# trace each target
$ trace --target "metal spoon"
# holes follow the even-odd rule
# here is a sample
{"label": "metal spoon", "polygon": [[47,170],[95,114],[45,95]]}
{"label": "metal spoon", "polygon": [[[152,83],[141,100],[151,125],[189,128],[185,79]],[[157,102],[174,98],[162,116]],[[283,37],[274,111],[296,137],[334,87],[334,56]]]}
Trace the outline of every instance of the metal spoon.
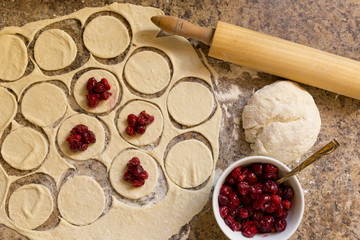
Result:
{"label": "metal spoon", "polygon": [[323,156],[331,153],[340,146],[340,145],[335,138],[333,140],[316,152],[300,164],[290,172],[288,173],[283,177],[278,180],[277,180],[276,184],[278,184],[278,185],[286,181],[291,177],[295,175],[304,169],[308,166],[315,162]]}

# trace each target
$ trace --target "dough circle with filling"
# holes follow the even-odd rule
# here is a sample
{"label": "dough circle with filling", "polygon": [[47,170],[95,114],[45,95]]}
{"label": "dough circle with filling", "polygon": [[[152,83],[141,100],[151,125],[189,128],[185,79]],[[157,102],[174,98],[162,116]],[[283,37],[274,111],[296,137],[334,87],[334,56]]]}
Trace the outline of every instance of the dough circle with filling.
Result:
{"label": "dough circle with filling", "polygon": [[[82,75],[77,80],[75,84],[73,94],[74,92],[74,98],[81,108],[89,112],[94,113],[101,113],[109,111],[116,105],[119,94],[120,93],[118,80],[116,78],[113,74],[105,70],[96,69],[98,70],[90,70],[86,72]],[[93,108],[88,106],[88,103],[86,95],[88,94],[87,85],[87,81],[93,77],[99,82],[103,78],[107,79],[111,87],[109,91],[112,95],[106,100],[102,100],[97,107]]]}
{"label": "dough circle with filling", "polygon": [[38,184],[29,184],[24,186],[23,186],[14,191],[9,200],[9,215],[12,221],[18,226],[27,229],[32,229],[36,228],[44,223],[50,216],[53,210],[53,200],[50,192],[45,186]]}
{"label": "dough circle with filling", "polygon": [[97,57],[102,58],[113,58],[119,55],[126,50],[130,42],[130,38],[127,29],[121,21],[114,17],[110,16],[101,16],[92,20],[86,27],[84,31],[83,37],[84,43],[86,47],[91,53]]}
{"label": "dough circle with filling", "polygon": [[41,33],[35,43],[34,48],[34,56],[35,60],[40,67],[41,68],[48,71],[58,70],[64,68],[68,66],[75,60],[77,53],[77,49],[76,45],[74,41],[69,34],[64,31],[57,29],[52,29]]}
{"label": "dough circle with filling", "polygon": [[49,126],[53,124],[63,117],[67,109],[67,101],[65,93],[61,89],[54,85],[49,83],[40,83],[30,88],[25,94],[22,100],[21,105],[21,110],[25,118],[31,122],[39,126],[44,127]]}
{"label": "dough circle with filling", "polygon": [[61,215],[64,219],[73,224],[78,225],[86,225],[91,223],[98,219],[104,210],[105,206],[105,197],[104,192],[101,186],[93,179],[89,177],[85,176],[76,176],[64,183],[59,192],[58,199],[58,207]]}
{"label": "dough circle with filling", "polygon": [[1,35],[0,38],[0,79],[7,81],[13,81],[19,79],[25,72],[28,62],[28,58],[27,49],[24,42],[19,38],[15,36],[11,35]]}
{"label": "dough circle with filling", "polygon": [[[127,150],[116,157],[111,166],[109,174],[110,180],[112,185],[117,192],[121,195],[127,198],[132,199],[138,199],[142,198],[146,196],[152,192],[156,186],[158,178],[158,170],[157,165],[154,159],[150,156],[145,153],[138,150]],[[145,180],[145,184],[140,187],[133,187],[130,183],[123,180],[124,173],[127,172],[127,163],[134,157],[138,157],[140,161],[141,166],[147,171],[148,175],[148,179]]]}
{"label": "dough circle with filling", "polygon": [[[117,123],[118,130],[123,138],[132,144],[139,146],[147,145],[153,143],[161,136],[163,129],[163,117],[161,111],[155,105],[148,102],[139,100],[136,100],[129,103],[121,110],[118,118]],[[154,116],[154,121],[150,124],[146,126],[146,130],[144,134],[140,135],[139,133],[134,136],[129,136],[125,130],[128,125],[127,120],[127,116],[130,114],[135,114],[137,117],[144,109],[147,114]]]}
{"label": "dough circle with filling", "polygon": [[183,125],[188,126],[193,126],[201,123],[207,119],[211,114],[213,110],[214,106],[214,98],[212,94],[208,88],[201,84],[196,82],[181,82],[174,87],[170,92],[168,98],[167,106],[170,114],[175,121]]}
{"label": "dough circle with filling", "polygon": [[[82,160],[88,160],[94,157],[102,151],[104,147],[105,143],[105,132],[104,128],[100,122],[96,118],[88,116],[84,114],[79,114],[70,117],[63,122],[59,129],[57,136],[57,140],[60,150],[67,156],[73,159],[81,161]],[[71,130],[78,124],[83,124],[88,127],[88,129],[94,133],[96,138],[96,142],[88,145],[88,148],[84,151],[72,152],[69,147],[69,143],[65,140],[69,135]]]}
{"label": "dough circle with filling", "polygon": [[17,111],[17,103],[15,97],[8,91],[5,88],[1,87],[0,88],[0,98],[3,103],[6,103],[6,107],[3,107],[3,105],[0,109],[0,133],[5,129],[12,120],[14,117]]}
{"label": "dough circle with filling", "polygon": [[142,93],[149,94],[153,94],[158,92],[164,89],[168,84],[170,80],[170,72],[169,65],[162,55],[152,51],[141,51],[131,56],[125,66],[124,72],[126,80],[134,89]]}
{"label": "dough circle with filling", "polygon": [[197,140],[186,140],[178,143],[173,146],[169,151],[165,161],[165,168],[168,175],[173,182],[179,186],[183,188],[192,188],[196,187],[205,182],[210,175],[212,171],[213,167],[213,160],[212,155],[210,151],[206,145],[201,142]]}
{"label": "dough circle with filling", "polygon": [[39,166],[44,160],[47,154],[48,150],[48,146],[47,142],[43,136],[38,132],[28,127],[23,127],[12,132],[6,137],[3,143],[1,150],[1,154],[4,159],[8,164],[17,169],[24,170],[28,170],[33,169]]}
{"label": "dough circle with filling", "polygon": [[245,132],[246,141],[250,143],[255,154],[269,156],[287,163],[298,160],[314,145],[320,130],[321,122],[319,111],[311,95],[297,84],[289,81],[279,81],[266,86],[259,90],[253,95],[244,108],[242,115],[242,121]]}

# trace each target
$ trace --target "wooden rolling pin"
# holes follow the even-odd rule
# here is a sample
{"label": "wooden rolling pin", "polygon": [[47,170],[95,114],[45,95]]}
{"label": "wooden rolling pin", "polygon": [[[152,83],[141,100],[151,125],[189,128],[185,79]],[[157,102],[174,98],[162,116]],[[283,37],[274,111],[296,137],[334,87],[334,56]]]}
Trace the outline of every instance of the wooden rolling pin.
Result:
{"label": "wooden rolling pin", "polygon": [[215,30],[211,28],[199,27],[179,18],[170,16],[155,16],[151,18],[152,22],[163,30],[169,33],[196,39],[210,46],[209,56],[234,63],[254,69],[320,88],[340,94],[360,100],[360,62],[332,54],[302,45],[264,34],[233,25],[222,22],[218,22]]}

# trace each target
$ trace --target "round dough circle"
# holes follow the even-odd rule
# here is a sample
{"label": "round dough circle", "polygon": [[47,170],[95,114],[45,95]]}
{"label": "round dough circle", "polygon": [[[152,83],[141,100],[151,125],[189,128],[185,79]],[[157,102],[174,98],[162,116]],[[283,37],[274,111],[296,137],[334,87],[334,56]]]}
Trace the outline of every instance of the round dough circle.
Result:
{"label": "round dough circle", "polygon": [[[82,75],[80,77],[76,82],[74,88],[74,98],[81,108],[89,112],[96,113],[101,113],[109,111],[116,105],[120,90],[119,89],[119,85],[118,81],[115,76],[111,73],[107,71],[103,70],[91,70],[86,72]],[[113,94],[107,99],[109,100],[101,101],[97,107],[93,108],[89,107],[86,95],[88,94],[88,90],[86,89],[87,81],[93,76],[98,82],[103,78],[107,79],[111,87],[112,88],[108,91]]]}
{"label": "round dough circle", "polygon": [[9,200],[9,215],[13,222],[18,226],[27,229],[34,229],[38,227],[46,221],[50,216],[53,210],[53,200],[50,192],[45,186],[37,184],[30,184],[21,187],[15,191],[14,191]]}
{"label": "round dough circle", "polygon": [[175,86],[170,92],[168,96],[168,109],[170,114],[174,120],[183,125],[189,126],[193,126],[199,124],[204,121],[209,117],[213,110],[214,104],[214,99],[212,94],[207,87],[199,83],[193,82],[182,82]]}
{"label": "round dough circle", "polygon": [[0,98],[3,103],[6,103],[6,107],[0,107],[0,132],[2,132],[8,125],[11,122],[15,115],[17,111],[17,103],[15,97],[8,91],[5,88],[1,87],[0,88]]}
{"label": "round dough circle", "polygon": [[75,60],[77,53],[77,48],[75,43],[71,36],[64,31],[57,29],[52,29],[41,33],[35,43],[34,50],[34,56],[35,60],[40,67],[41,68],[48,71],[58,70],[64,68],[68,66]]}
{"label": "round dough circle", "polygon": [[1,205],[3,201],[7,191],[8,181],[8,179],[4,169],[0,166],[0,205]]}
{"label": "round dough circle", "polygon": [[113,58],[121,54],[128,46],[130,42],[130,38],[127,29],[121,21],[114,17],[110,16],[101,16],[92,20],[87,26],[84,31],[83,37],[84,43],[87,49],[94,55],[100,58]]}
{"label": "round dough circle", "polygon": [[314,144],[320,131],[321,123],[320,115],[316,105],[311,95],[297,84],[289,81],[279,81],[266,86],[259,90],[253,95],[244,108],[242,116],[243,127],[245,130],[246,141],[250,142],[255,154],[269,156],[287,163],[294,161],[299,160],[303,154],[307,152]]}
{"label": "round dough circle", "polygon": [[21,105],[21,110],[25,118],[31,122],[39,126],[44,127],[49,126],[53,124],[63,117],[67,109],[67,101],[65,93],[59,88],[52,84],[48,83],[40,83],[42,84],[37,84],[29,89],[25,94],[22,100]]}
{"label": "round dough circle", "polygon": [[[163,117],[161,111],[155,105],[145,101],[136,100],[129,103],[121,110],[117,123],[118,129],[121,135],[124,139],[132,144],[139,146],[147,145],[153,143],[161,136],[163,129]],[[143,109],[150,115],[154,116],[154,120],[151,124],[146,127],[146,131],[143,135],[137,134],[134,136],[129,136],[125,130],[128,125],[127,120],[127,116],[130,114],[135,114],[137,117]]]}
{"label": "round dough circle", "polygon": [[[129,150],[122,153],[117,157],[116,157],[111,166],[109,174],[110,181],[115,190],[121,195],[130,199],[139,199],[144,197],[151,193],[155,188],[157,183],[158,177],[158,170],[157,165],[154,159],[150,156],[145,153],[138,150]],[[141,165],[148,173],[149,177],[145,181],[144,185],[140,187],[134,187],[129,183],[123,180],[124,174],[127,170],[126,164],[134,157],[138,157],[141,163]]]}
{"label": "round dough circle", "polygon": [[19,38],[15,36],[11,35],[1,35],[0,38],[0,79],[8,81],[13,81],[19,79],[25,72],[28,62],[28,58],[27,49],[24,42]]}
{"label": "round dough circle", "polygon": [[174,145],[169,151],[165,161],[165,168],[168,175],[173,182],[179,186],[183,188],[193,188],[198,186],[207,180],[210,175],[213,169],[213,160],[211,152],[206,145],[201,142],[197,140],[185,140]]}
{"label": "round dough circle", "polygon": [[[84,114],[79,114],[70,117],[63,122],[59,129],[57,136],[57,140],[60,150],[67,156],[73,159],[81,161],[82,160],[87,160],[94,157],[102,151],[104,147],[105,143],[105,132],[104,128],[100,122],[96,118],[88,116]],[[83,124],[87,126],[89,130],[95,134],[96,138],[96,142],[92,144],[89,144],[87,150],[78,152],[73,152],[70,150],[69,145],[66,139],[69,135],[72,128],[79,124]]]}
{"label": "round dough circle", "polygon": [[76,176],[64,183],[59,192],[58,199],[58,205],[59,211],[62,217],[69,222],[76,225],[86,225],[91,223],[97,220],[103,212],[105,207],[105,197],[104,192],[101,186],[93,179],[89,177],[85,176]]}
{"label": "round dough circle", "polygon": [[170,71],[169,66],[166,60],[159,54],[155,52],[151,51],[143,51],[137,53],[130,57],[124,68],[125,77],[128,83],[136,90],[142,93],[149,94],[153,94],[158,92],[164,89],[168,84],[170,80]]}
{"label": "round dough circle", "polygon": [[48,145],[46,139],[38,132],[28,127],[24,127],[11,132],[5,139],[2,146],[1,150],[1,154],[4,159],[8,164],[17,169],[24,170],[30,170],[35,168],[39,166],[44,160],[47,154],[48,150]]}

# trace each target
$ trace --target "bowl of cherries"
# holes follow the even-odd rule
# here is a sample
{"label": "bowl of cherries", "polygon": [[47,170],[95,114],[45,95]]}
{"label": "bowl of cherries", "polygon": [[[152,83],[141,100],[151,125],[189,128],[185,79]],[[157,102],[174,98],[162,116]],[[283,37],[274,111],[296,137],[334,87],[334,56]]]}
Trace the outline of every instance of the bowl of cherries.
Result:
{"label": "bowl of cherries", "polygon": [[282,240],[288,239],[297,229],[302,219],[305,205],[304,194],[299,181],[295,176],[280,185],[276,181],[291,170],[283,163],[273,158],[261,156],[251,156],[238,160],[225,169],[215,186],[213,194],[213,209],[216,220],[220,228],[228,238],[235,240],[253,238],[253,239]]}

